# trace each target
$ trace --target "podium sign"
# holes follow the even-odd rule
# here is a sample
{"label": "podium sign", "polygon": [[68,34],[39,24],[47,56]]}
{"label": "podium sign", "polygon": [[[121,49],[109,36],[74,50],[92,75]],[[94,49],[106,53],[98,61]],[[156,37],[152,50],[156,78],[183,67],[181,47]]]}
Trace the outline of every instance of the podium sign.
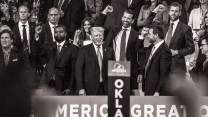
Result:
{"label": "podium sign", "polygon": [[127,117],[131,114],[129,112],[130,110],[130,62],[118,61],[109,61],[108,64],[108,116],[111,117]]}

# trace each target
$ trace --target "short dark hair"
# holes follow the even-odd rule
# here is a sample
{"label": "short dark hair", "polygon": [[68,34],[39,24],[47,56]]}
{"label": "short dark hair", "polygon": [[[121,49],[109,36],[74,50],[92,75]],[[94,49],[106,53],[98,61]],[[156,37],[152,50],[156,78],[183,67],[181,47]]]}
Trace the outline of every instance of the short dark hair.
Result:
{"label": "short dark hair", "polygon": [[179,10],[182,11],[182,7],[183,8],[181,4],[177,2],[172,2],[169,7],[170,9],[171,6],[175,7],[179,7]]}
{"label": "short dark hair", "polygon": [[148,28],[153,29],[153,34],[158,34],[159,38],[163,40],[164,40],[164,30],[162,26],[161,25],[153,24]]}
{"label": "short dark hair", "polygon": [[134,15],[132,17],[133,21],[135,18],[135,14],[131,9],[127,9],[123,12],[126,13]]}
{"label": "short dark hair", "polygon": [[208,46],[208,38],[202,38],[201,40],[201,44],[204,39],[205,41]]}
{"label": "short dark hair", "polygon": [[13,40],[14,36],[13,32],[7,29],[5,29],[0,32],[0,36],[1,38],[2,34],[7,33],[10,35],[11,40]]}
{"label": "short dark hair", "polygon": [[54,30],[57,28],[61,28],[59,27],[63,28],[64,31],[67,35],[67,30],[66,26],[60,24],[56,26],[55,26]]}

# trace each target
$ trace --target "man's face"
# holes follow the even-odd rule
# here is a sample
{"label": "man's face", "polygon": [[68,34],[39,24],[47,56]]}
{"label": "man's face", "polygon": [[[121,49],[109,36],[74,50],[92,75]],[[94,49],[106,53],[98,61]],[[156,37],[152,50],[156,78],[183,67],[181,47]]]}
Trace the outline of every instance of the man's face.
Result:
{"label": "man's face", "polygon": [[8,33],[3,33],[1,36],[1,45],[4,49],[5,48],[11,47],[13,41]]}
{"label": "man's face", "polygon": [[124,28],[128,28],[130,26],[132,26],[130,25],[134,22],[133,18],[133,14],[131,14],[124,12],[123,16],[122,17],[122,25]]}
{"label": "man's face", "polygon": [[28,8],[24,6],[23,6],[19,8],[19,16],[20,20],[27,20],[30,14],[29,15]]}
{"label": "man's face", "polygon": [[66,37],[66,33],[62,27],[58,27],[54,29],[54,37],[57,42],[60,43],[64,41]]}
{"label": "man's face", "polygon": [[149,32],[146,36],[149,40],[150,43],[154,43],[156,40],[156,35],[153,34],[153,29],[149,29]]}
{"label": "man's face", "polygon": [[170,20],[175,21],[178,19],[179,19],[180,14],[181,16],[181,12],[179,8],[180,7],[171,6],[169,12]]}
{"label": "man's face", "polygon": [[59,13],[57,9],[53,9],[51,10],[50,10],[48,15],[48,19],[50,22],[50,23],[54,24],[54,25],[58,23],[59,19],[60,18]]}
{"label": "man's face", "polygon": [[208,52],[208,46],[206,42],[206,40],[202,40],[200,50],[201,48],[202,54],[207,54]]}
{"label": "man's face", "polygon": [[98,46],[103,44],[103,40],[104,36],[103,37],[103,32],[95,31],[93,31],[92,34],[92,40],[94,44]]}
{"label": "man's face", "polygon": [[208,2],[208,0],[199,0],[200,3],[203,4]]}

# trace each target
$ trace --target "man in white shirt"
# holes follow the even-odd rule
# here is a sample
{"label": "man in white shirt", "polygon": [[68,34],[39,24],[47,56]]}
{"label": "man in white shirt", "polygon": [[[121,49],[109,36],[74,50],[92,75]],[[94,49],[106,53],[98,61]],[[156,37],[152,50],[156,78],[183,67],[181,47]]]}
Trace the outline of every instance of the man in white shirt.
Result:
{"label": "man in white shirt", "polygon": [[[137,49],[138,38],[138,34],[132,27],[131,29],[131,25],[134,21],[134,17],[135,18],[132,10],[127,10],[123,13],[122,20],[122,27],[114,26],[110,29],[105,43],[109,46],[113,48],[115,52],[116,61],[131,61],[131,81],[130,85],[131,89],[138,89],[137,79],[138,73],[137,55],[138,47]],[[130,93],[133,94],[133,92]]]}
{"label": "man in white shirt", "polygon": [[23,53],[24,57],[24,61],[26,62],[27,70],[28,74],[27,74],[30,79],[31,84],[31,88],[36,88],[37,86],[37,82],[38,82],[36,70],[37,66],[37,52],[38,48],[37,44],[38,44],[34,37],[35,32],[35,28],[33,23],[29,23],[28,19],[30,14],[29,11],[29,10],[26,6],[22,5],[23,6],[20,6],[18,10],[19,16],[19,20],[17,24],[16,24],[12,30],[13,30],[15,36],[14,40],[13,45],[18,48],[21,53]]}
{"label": "man in white shirt", "polygon": [[115,57],[113,49],[104,45],[103,44],[104,33],[104,29],[100,27],[92,27],[91,31],[93,43],[85,46],[80,49],[79,52],[76,65],[76,76],[77,90],[79,91],[79,95],[107,95],[108,88],[108,84],[107,69],[108,60],[115,60]]}

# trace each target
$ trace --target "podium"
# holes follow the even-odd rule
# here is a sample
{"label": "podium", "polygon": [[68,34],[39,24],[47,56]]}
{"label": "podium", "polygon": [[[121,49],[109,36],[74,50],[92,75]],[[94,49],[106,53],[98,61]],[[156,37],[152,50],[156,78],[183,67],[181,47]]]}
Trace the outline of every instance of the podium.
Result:
{"label": "podium", "polygon": [[129,113],[130,111],[130,62],[122,61],[109,61],[108,64],[108,116],[111,117],[127,117],[131,114]]}

